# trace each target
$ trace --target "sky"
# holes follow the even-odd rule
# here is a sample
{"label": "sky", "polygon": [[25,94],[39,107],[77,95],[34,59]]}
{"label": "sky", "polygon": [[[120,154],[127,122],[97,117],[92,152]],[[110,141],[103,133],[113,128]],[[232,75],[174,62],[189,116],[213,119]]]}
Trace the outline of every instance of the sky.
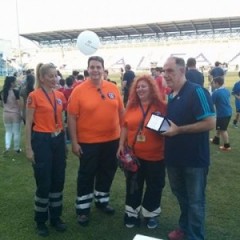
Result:
{"label": "sky", "polygon": [[111,0],[89,0],[87,1],[79,0],[6,0],[1,0],[0,27],[0,39],[11,40],[14,46],[19,46],[19,39],[22,46],[27,42],[22,38],[18,38],[18,33],[25,33],[42,32],[58,30],[85,29],[104,27],[131,25],[156,22],[160,22],[195,19],[236,16],[240,16],[240,1],[236,0],[221,1],[211,0],[203,0],[199,1],[189,0],[164,0],[123,0],[119,1]]}

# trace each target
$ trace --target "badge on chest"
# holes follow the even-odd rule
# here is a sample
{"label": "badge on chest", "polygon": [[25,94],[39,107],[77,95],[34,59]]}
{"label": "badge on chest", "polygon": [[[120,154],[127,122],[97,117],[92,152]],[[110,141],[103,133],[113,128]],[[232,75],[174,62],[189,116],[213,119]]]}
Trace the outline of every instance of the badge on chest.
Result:
{"label": "badge on chest", "polygon": [[143,132],[140,132],[137,136],[137,142],[145,142],[146,141],[146,137]]}

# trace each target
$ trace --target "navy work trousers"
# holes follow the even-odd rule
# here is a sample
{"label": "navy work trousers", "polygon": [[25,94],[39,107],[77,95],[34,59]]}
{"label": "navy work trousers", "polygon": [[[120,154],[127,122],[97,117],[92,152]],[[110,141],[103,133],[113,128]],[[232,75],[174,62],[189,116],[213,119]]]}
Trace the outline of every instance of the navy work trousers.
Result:
{"label": "navy work trousers", "polygon": [[32,146],[34,154],[34,158],[35,162],[33,165],[34,174],[36,183],[35,206],[35,221],[39,223],[47,221],[50,216],[51,220],[58,218],[62,212],[62,193],[64,186],[65,177],[66,159],[66,152],[65,143],[64,132],[62,132],[57,136],[53,137],[51,133],[32,132]]}

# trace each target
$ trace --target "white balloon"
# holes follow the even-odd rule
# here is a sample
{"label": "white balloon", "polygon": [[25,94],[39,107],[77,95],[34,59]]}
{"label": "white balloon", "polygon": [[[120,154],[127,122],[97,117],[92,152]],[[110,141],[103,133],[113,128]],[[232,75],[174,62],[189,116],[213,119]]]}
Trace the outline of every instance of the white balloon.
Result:
{"label": "white balloon", "polygon": [[95,32],[87,30],[80,33],[77,39],[77,46],[80,51],[84,54],[86,55],[90,55],[96,52],[98,49],[100,45],[100,40],[98,36]]}

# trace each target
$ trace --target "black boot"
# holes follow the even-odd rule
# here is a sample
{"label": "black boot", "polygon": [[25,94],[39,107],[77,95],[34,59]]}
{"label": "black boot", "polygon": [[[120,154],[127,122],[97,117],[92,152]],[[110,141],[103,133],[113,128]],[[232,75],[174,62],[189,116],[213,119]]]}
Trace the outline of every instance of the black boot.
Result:
{"label": "black boot", "polygon": [[46,237],[49,235],[49,231],[48,228],[45,223],[37,223],[37,233],[39,236]]}
{"label": "black boot", "polygon": [[55,219],[51,219],[51,226],[55,228],[56,231],[61,232],[62,232],[66,231],[67,227],[65,223],[59,218]]}

